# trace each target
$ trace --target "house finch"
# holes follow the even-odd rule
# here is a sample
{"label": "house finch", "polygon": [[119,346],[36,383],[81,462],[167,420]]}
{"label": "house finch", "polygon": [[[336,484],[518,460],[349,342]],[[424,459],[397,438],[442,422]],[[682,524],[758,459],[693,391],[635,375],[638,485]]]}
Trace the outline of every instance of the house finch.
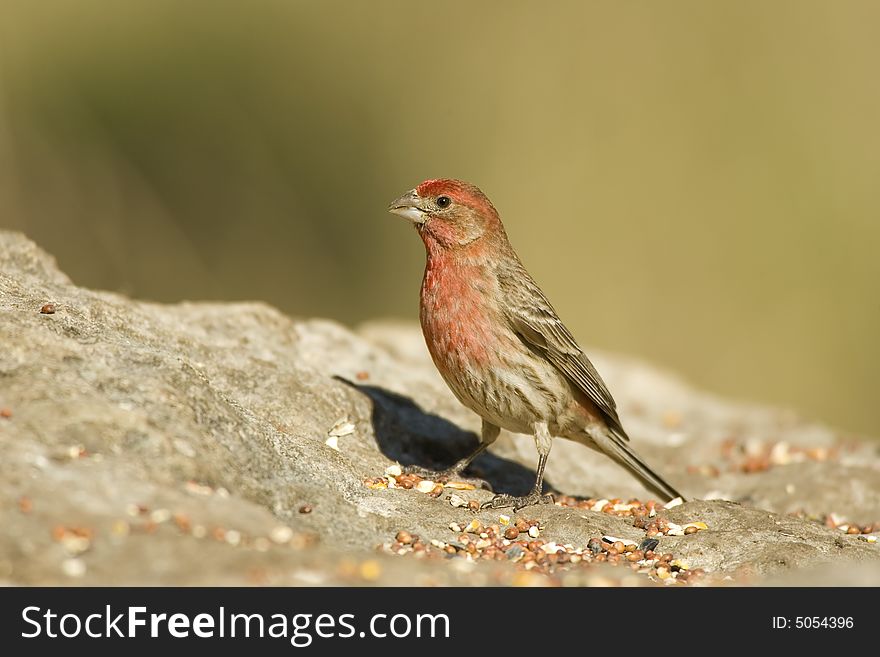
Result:
{"label": "house finch", "polygon": [[483,418],[480,447],[453,466],[446,474],[458,474],[495,441],[501,429],[533,435],[539,456],[533,492],[523,497],[497,495],[483,506],[519,508],[552,501],[551,495],[543,495],[543,474],[554,436],[564,437],[600,451],[626,468],[652,491],[667,500],[681,495],[648,466],[632,449],[617,413],[615,401],[597,372],[513,250],[496,209],[479,188],[460,180],[427,180],[392,203],[388,211],[411,220],[424,243],[428,257],[420,294],[420,321],[432,360],[458,400]]}

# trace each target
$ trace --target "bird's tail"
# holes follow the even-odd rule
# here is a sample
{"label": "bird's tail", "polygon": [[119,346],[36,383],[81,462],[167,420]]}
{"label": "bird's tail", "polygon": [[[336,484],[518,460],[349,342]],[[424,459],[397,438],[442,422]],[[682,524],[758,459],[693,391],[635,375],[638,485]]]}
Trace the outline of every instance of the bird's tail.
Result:
{"label": "bird's tail", "polygon": [[652,470],[628,444],[628,438],[624,432],[609,428],[608,432],[595,432],[600,435],[591,435],[593,440],[602,451],[626,468],[652,492],[660,496],[664,502],[679,497],[686,500],[675,488],[665,481],[662,477]]}

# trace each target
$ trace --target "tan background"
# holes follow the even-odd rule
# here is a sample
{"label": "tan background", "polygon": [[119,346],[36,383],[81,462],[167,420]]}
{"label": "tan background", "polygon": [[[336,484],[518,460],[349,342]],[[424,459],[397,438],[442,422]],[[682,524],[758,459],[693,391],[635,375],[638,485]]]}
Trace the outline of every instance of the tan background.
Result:
{"label": "tan background", "polygon": [[521,255],[582,343],[644,356],[719,392],[787,404],[845,428],[880,434],[876,372],[880,356],[880,193],[880,2],[633,2],[627,3],[417,2],[9,2],[0,3],[0,226],[22,230],[54,254],[78,283],[160,300],[260,298],[294,314],[331,316],[350,323],[376,316],[415,317],[423,254],[417,238],[399,219],[384,214],[387,202],[425,177],[458,176],[480,184],[498,206]]}

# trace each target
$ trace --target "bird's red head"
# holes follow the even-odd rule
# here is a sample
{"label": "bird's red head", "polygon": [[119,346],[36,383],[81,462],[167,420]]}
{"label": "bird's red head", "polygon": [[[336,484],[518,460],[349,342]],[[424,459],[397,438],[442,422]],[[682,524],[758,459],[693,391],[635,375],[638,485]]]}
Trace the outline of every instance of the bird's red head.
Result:
{"label": "bird's red head", "polygon": [[498,213],[490,201],[480,189],[469,183],[452,179],[431,179],[425,181],[393,202],[389,208],[390,212],[403,216],[413,222],[429,248],[433,246],[446,249],[463,247],[483,237],[504,237],[504,232]]}

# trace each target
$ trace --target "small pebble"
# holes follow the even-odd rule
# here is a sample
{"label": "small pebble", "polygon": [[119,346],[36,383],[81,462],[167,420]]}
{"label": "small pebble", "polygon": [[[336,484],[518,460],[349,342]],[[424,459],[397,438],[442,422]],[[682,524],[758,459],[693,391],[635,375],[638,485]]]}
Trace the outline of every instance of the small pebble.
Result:
{"label": "small pebble", "polygon": [[400,530],[396,535],[396,540],[400,543],[404,545],[408,545],[412,544],[414,536],[409,532],[404,530]]}

